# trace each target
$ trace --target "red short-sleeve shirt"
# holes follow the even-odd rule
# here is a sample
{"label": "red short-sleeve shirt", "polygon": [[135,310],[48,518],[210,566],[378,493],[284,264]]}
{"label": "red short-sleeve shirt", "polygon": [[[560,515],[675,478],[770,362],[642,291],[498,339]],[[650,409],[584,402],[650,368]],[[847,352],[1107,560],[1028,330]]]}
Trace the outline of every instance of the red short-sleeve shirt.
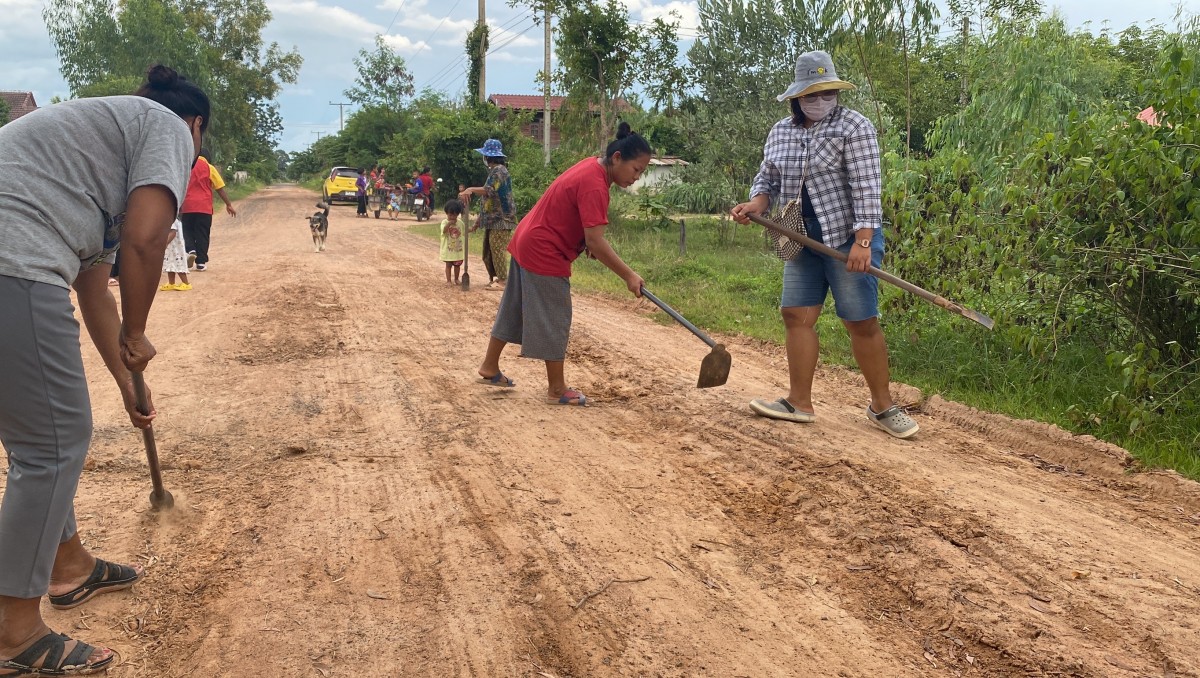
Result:
{"label": "red short-sleeve shirt", "polygon": [[531,210],[519,223],[508,249],[520,267],[538,275],[558,277],[570,277],[572,263],[585,248],[585,229],[608,224],[609,184],[606,168],[594,157],[589,157],[581,161],[556,178]]}

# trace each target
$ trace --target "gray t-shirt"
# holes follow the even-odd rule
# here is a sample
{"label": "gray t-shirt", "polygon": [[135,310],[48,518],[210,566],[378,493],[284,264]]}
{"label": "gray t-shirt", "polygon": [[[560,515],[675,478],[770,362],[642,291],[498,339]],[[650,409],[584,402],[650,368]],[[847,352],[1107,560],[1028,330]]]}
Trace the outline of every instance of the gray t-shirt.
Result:
{"label": "gray t-shirt", "polygon": [[190,130],[178,115],[158,103],[136,96],[114,96],[67,101],[42,108],[0,128],[0,275],[68,287],[81,271],[103,261],[111,262],[119,245],[128,197],[136,187],[161,184],[174,194],[177,208],[183,200],[195,152]]}

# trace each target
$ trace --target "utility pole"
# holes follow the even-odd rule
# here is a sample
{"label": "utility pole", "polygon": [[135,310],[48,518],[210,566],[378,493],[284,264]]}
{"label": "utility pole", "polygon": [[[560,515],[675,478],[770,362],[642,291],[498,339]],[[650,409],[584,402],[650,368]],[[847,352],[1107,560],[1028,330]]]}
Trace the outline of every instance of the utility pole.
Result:
{"label": "utility pole", "polygon": [[317,135],[317,141],[319,141],[323,132],[319,131],[314,131],[310,133],[312,133]]}
{"label": "utility pole", "polygon": [[544,25],[544,61],[543,82],[544,96],[543,131],[544,165],[549,167],[551,154],[551,42],[552,36],[550,3],[546,2],[543,19]]}
{"label": "utility pole", "polygon": [[339,107],[339,131],[344,130],[344,107],[351,105],[350,103],[338,103],[330,102],[329,105]]}
{"label": "utility pole", "polygon": [[486,17],[485,0],[478,0],[478,24],[481,28],[480,35],[480,39],[481,43],[480,48],[479,83],[478,100],[482,103],[487,101],[487,92],[485,80],[486,68],[486,49],[487,47],[486,34],[482,29],[486,24]]}

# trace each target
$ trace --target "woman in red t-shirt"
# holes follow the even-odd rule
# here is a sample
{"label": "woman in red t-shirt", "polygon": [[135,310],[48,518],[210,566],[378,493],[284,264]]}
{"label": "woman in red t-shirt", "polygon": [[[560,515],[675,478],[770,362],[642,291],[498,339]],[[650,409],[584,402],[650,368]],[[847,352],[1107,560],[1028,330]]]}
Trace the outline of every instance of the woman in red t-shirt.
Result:
{"label": "woman in red t-shirt", "polygon": [[622,122],[615,140],[609,144],[603,157],[585,158],[557,178],[519,224],[507,249],[512,256],[510,273],[479,374],[486,384],[507,387],[516,385],[498,367],[502,351],[508,343],[522,344],[522,356],[546,361],[550,401],[566,405],[587,405],[587,397],[580,391],[566,386],[563,370],[572,314],[569,278],[573,261],[585,251],[622,278],[633,295],[640,297],[643,279],[622,261],[605,238],[610,186],[629,187],[644,173],[653,152],[648,143]]}

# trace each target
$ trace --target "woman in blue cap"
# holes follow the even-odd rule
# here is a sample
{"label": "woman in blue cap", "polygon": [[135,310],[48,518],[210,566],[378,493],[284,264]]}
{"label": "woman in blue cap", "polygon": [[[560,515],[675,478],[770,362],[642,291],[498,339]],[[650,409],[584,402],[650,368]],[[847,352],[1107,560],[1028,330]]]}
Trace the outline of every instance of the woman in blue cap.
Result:
{"label": "woman in blue cap", "polygon": [[508,272],[508,253],[507,248],[517,224],[512,196],[511,180],[501,142],[496,139],[488,139],[481,148],[474,149],[482,155],[488,167],[488,173],[483,186],[467,188],[460,193],[459,198],[469,207],[469,201],[472,195],[483,196],[480,214],[473,230],[484,228],[482,259],[489,275],[489,282],[484,288],[490,290],[503,290]]}
{"label": "woman in blue cap", "polygon": [[791,115],[772,126],[765,144],[763,162],[750,190],[750,200],[732,208],[733,219],[748,224],[750,214],[767,214],[771,209],[800,210],[807,235],[848,255],[847,264],[808,250],[778,246],[785,263],[781,309],[785,324],[790,387],[788,395],[777,400],[755,399],[749,406],[759,416],[804,423],[816,421],[811,392],[820,345],[815,326],[829,291],[833,295],[836,313],[849,332],[853,353],[872,395],[865,413],[870,422],[892,435],[904,439],[916,433],[919,426],[891,399],[887,347],[878,320],[878,280],[866,272],[870,266],[881,267],[884,248],[882,225],[880,158],[876,131],[871,122],[858,112],[839,105],[839,91],[854,89],[853,85],[838,78],[829,54],[814,50],[798,57],[793,84],[777,100],[790,102]]}

